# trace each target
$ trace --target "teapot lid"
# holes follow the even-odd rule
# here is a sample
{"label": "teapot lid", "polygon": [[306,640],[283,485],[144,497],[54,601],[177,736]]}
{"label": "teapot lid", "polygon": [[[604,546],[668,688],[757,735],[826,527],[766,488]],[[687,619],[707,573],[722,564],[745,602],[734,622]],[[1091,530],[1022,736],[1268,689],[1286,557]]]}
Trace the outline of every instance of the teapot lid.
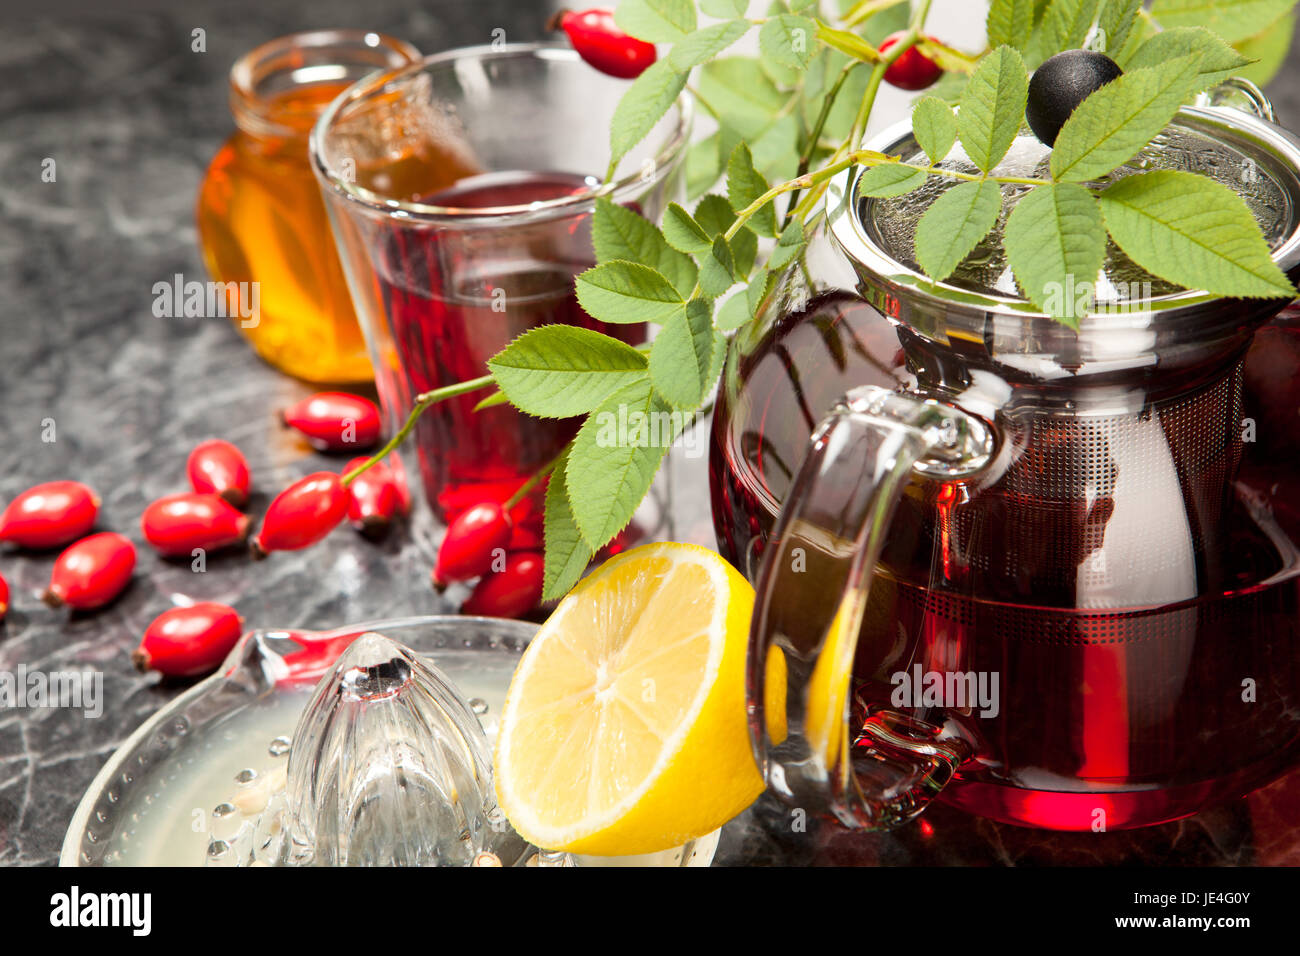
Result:
{"label": "teapot lid", "polygon": [[[856,198],[858,180],[867,167],[854,167],[838,175],[827,191],[829,229],[861,277],[864,295],[887,314],[933,337],[988,335],[987,322],[1018,339],[1020,351],[1037,343],[1043,351],[1060,352],[1069,338],[1071,352],[1103,332],[1115,348],[1114,332],[1127,329],[1156,333],[1177,323],[1183,343],[1189,339],[1189,323],[1200,317],[1202,331],[1212,332],[1224,322],[1240,329],[1243,309],[1222,309],[1223,297],[1183,288],[1153,276],[1128,258],[1111,240],[1093,292],[1093,306],[1076,333],[1038,310],[1017,288],[1003,250],[1002,231],[1008,214],[1029,187],[1002,184],[1003,206],[996,225],[948,279],[936,283],[921,271],[914,253],[915,225],[930,204],[959,180],[934,176],[914,191],[893,198]],[[1232,80],[1185,108],[1151,144],[1101,182],[1153,169],[1194,170],[1230,187],[1245,200],[1259,223],[1280,267],[1294,278],[1300,273],[1300,139],[1272,123],[1272,109],[1261,93],[1245,80]],[[1051,150],[1023,128],[994,174],[1009,177],[1046,177]],[[890,127],[866,146],[909,162],[930,164],[912,134],[910,119]],[[958,145],[938,166],[979,174]],[[1269,316],[1277,311],[1277,300],[1245,300],[1246,315]],[[1220,103],[1231,94],[1246,98],[1249,111]]]}

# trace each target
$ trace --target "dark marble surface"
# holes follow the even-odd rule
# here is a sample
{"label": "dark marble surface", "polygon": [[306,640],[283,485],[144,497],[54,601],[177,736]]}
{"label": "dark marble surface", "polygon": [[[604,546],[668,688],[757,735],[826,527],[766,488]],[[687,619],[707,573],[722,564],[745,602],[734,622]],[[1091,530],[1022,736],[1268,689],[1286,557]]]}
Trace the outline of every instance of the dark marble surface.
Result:
{"label": "dark marble surface", "polygon": [[[225,319],[157,319],[151,314],[152,284],[175,274],[203,277],[191,212],[205,164],[230,130],[224,75],[234,57],[271,36],[314,27],[365,26],[408,38],[423,50],[488,41],[497,26],[513,41],[537,38],[548,4],[503,0],[236,2],[137,3],[114,15],[100,5],[56,2],[36,21],[30,3],[6,12],[0,50],[0,501],[38,481],[67,477],[86,480],[104,497],[100,525],[138,538],[138,516],[148,500],[185,488],[184,457],[193,444],[212,435],[234,440],[248,454],[262,496],[321,466],[332,466],[278,428],[271,411],[310,391],[260,363]],[[232,603],[252,626],[325,627],[382,616],[453,610],[462,593],[438,596],[428,587],[429,550],[408,533],[376,546],[340,530],[319,547],[254,565],[239,554],[213,558],[202,575],[142,548],[134,584],[116,603],[92,615],[57,614],[38,602],[53,556],[0,553],[0,570],[12,586],[12,609],[0,628],[0,669],[95,670],[103,674],[104,714],[93,719],[71,709],[0,710],[0,865],[54,863],[72,810],[97,770],[127,733],[184,687],[134,673],[128,655],[146,624],[179,596]],[[1237,864],[1300,864],[1300,777],[1294,775],[1259,794],[1180,823],[1133,833],[1059,836],[995,825],[940,807],[893,835],[853,835],[826,828],[782,841],[741,823],[726,829],[719,859],[731,862]],[[682,536],[701,538],[706,492],[697,473],[675,489],[689,519]],[[1281,116],[1300,122],[1300,65],[1294,57],[1273,91]],[[784,831],[782,811],[761,803],[742,819]],[[190,30],[207,30],[207,53],[190,52]],[[57,162],[57,182],[41,182],[41,163],[48,156]],[[41,440],[48,419],[54,422],[56,441]]]}

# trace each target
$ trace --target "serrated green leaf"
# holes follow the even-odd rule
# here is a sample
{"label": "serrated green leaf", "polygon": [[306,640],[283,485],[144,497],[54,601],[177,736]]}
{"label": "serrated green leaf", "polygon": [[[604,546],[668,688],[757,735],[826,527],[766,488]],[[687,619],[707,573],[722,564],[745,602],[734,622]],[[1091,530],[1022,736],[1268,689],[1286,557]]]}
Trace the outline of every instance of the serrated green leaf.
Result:
{"label": "serrated green leaf", "polygon": [[621,0],[614,12],[615,22],[620,29],[636,38],[653,43],[677,41],[696,29],[697,20],[694,3],[690,0]]}
{"label": "serrated green leaf", "polygon": [[800,133],[800,118],[792,111],[774,119],[753,141],[749,142],[755,168],[768,178],[775,181],[781,181],[792,178],[796,173],[799,155],[798,140]]}
{"label": "serrated green leaf", "polygon": [[782,268],[801,253],[805,245],[805,236],[802,222],[796,218],[782,231],[768,259],[767,268],[774,271]]}
{"label": "serrated green leaf", "polygon": [[667,242],[676,250],[694,255],[708,252],[712,244],[712,236],[701,227],[691,215],[677,203],[671,202],[665,212],[663,223],[663,233]]}
{"label": "serrated green leaf", "polygon": [[736,216],[729,203],[723,196],[716,194],[707,194],[697,203],[693,215],[695,220],[711,239],[725,232],[734,223]]}
{"label": "serrated green leaf", "polygon": [[914,104],[912,117],[914,137],[933,163],[937,163],[947,156],[955,142],[958,131],[958,123],[950,107],[941,100],[933,96],[924,96]]}
{"label": "serrated green leaf", "polygon": [[653,343],[649,360],[651,380],[654,388],[669,404],[679,409],[692,410],[697,409],[713,383],[711,376],[714,353],[721,335],[714,330],[711,302],[697,299],[689,302],[685,312],[663,327]]}
{"label": "serrated green leaf", "polygon": [[1005,45],[1021,49],[1033,26],[1034,12],[1034,0],[992,0],[986,20],[987,33],[989,45],[994,48]]}
{"label": "serrated green leaf", "polygon": [[688,296],[694,288],[698,272],[690,257],[669,246],[660,230],[633,210],[600,197],[597,201],[592,227],[593,244],[598,262],[617,260],[639,262],[649,266],[665,276],[683,297]]}
{"label": "serrated green leaf", "polygon": [[717,59],[705,64],[699,71],[699,95],[726,124],[753,147],[754,142],[771,124],[787,100],[753,58],[732,56]]}
{"label": "serrated green leaf", "polygon": [[750,21],[737,19],[704,27],[683,38],[673,45],[668,58],[673,68],[679,71],[687,71],[700,64],[712,59],[741,38],[750,29]]}
{"label": "serrated green leaf", "polygon": [[512,405],[531,415],[547,418],[565,418],[585,413],[597,407],[609,394],[647,376],[647,361],[644,354],[623,342],[593,330],[567,325],[556,324],[538,327],[522,334],[486,363],[502,392]]}
{"label": "serrated green leaf", "polygon": [[1079,48],[1087,37],[1098,12],[1100,0],[1052,0],[1043,13],[1040,31],[1041,43],[1038,51],[1044,59],[1064,50]]}
{"label": "serrated green leaf", "polygon": [[1195,89],[1198,75],[1196,56],[1178,57],[1156,67],[1131,70],[1092,93],[1076,108],[1063,125],[1051,153],[1050,168],[1053,179],[1060,181],[1085,182],[1105,175],[1133,157],[1170,122],[1183,102]]}
{"label": "serrated green leaf", "polygon": [[1253,62],[1236,70],[1235,75],[1250,81],[1261,87],[1265,86],[1275,78],[1286,60],[1296,28],[1296,15],[1292,13],[1285,16],[1255,36],[1237,42],[1236,48],[1242,56]]}
{"label": "serrated green leaf", "polygon": [[651,484],[661,461],[677,435],[682,413],[675,413],[653,390],[648,379],[616,392],[590,414],[572,443],[566,468],[566,484],[575,522],[588,546],[596,551],[626,526]]}
{"label": "serrated green leaf", "polygon": [[566,481],[567,451],[554,468],[548,482],[545,499],[544,522],[545,554],[543,600],[559,599],[575,585],[591,561],[593,553],[578,529],[569,499]]}
{"label": "serrated green leaf", "polygon": [[776,272],[764,270],[757,273],[744,290],[738,292],[726,300],[719,309],[715,318],[715,326],[720,331],[729,331],[745,325],[757,315],[764,301],[774,286],[778,277]]}
{"label": "serrated green leaf", "polygon": [[906,194],[924,184],[928,177],[925,172],[897,163],[884,163],[866,169],[858,182],[858,195],[885,198]]}
{"label": "serrated green leaf", "polygon": [[709,253],[701,256],[699,275],[699,286],[703,294],[711,298],[718,298],[737,281],[738,277],[734,256],[728,242],[722,235],[718,235],[713,242]]}
{"label": "serrated green leaf", "polygon": [[792,70],[801,70],[806,67],[814,51],[818,26],[809,18],[792,14],[785,14],[767,20],[760,29],[759,38],[761,52],[778,64]]}
{"label": "serrated green leaf", "polygon": [[616,164],[639,142],[648,134],[671,107],[684,88],[689,74],[676,72],[667,60],[659,60],[646,69],[629,87],[617,105],[610,121],[611,164]]}
{"label": "serrated green leaf", "polygon": [[729,242],[734,259],[736,275],[739,279],[745,280],[752,269],[757,258],[758,246],[758,238],[756,234],[747,228],[741,227]]}
{"label": "serrated green leaf", "polygon": [[1248,60],[1205,27],[1180,27],[1157,33],[1142,44],[1130,60],[1128,70],[1154,67],[1171,60],[1190,55],[1198,57],[1197,70],[1205,77],[1205,85],[1212,85],[1233,74],[1242,67],[1247,66]]}
{"label": "serrated green leaf", "polygon": [[1296,0],[1154,0],[1151,7],[1152,16],[1166,29],[1182,26],[1206,26],[1230,44],[1258,33],[1262,25],[1274,22],[1291,10]]}
{"label": "serrated green leaf", "polygon": [[946,279],[994,226],[1001,208],[1001,191],[997,184],[988,179],[975,182],[966,182],[948,189],[935,200],[918,221],[915,236],[916,258],[926,274],[938,281]]}
{"label": "serrated green leaf", "polygon": [[1089,45],[1089,49],[1109,55],[1113,58],[1124,48],[1136,22],[1144,0],[1104,0],[1097,21],[1097,30]]}
{"label": "serrated green leaf", "polygon": [[595,266],[580,274],[574,282],[579,303],[588,314],[600,321],[614,323],[665,322],[685,307],[685,300],[668,279],[652,268],[640,263],[615,260]]}
{"label": "serrated green leaf", "polygon": [[967,155],[982,171],[989,172],[1002,160],[1017,134],[1024,115],[1028,90],[1028,83],[1024,64],[1018,52],[1007,46],[1001,46],[983,58],[968,82],[962,97],[958,120],[960,140]]}
{"label": "serrated green leaf", "polygon": [[688,199],[696,198],[711,189],[722,174],[723,167],[719,154],[719,133],[715,132],[709,136],[691,144],[688,148],[685,164],[686,176],[686,195]]}
{"label": "serrated green leaf", "polygon": [[[755,170],[748,146],[742,142],[736,146],[728,162],[727,181],[728,200],[732,209],[738,214],[768,191],[768,182]],[[776,236],[776,218],[773,204],[770,200],[747,220],[747,225],[758,234],[770,238]]]}
{"label": "serrated green leaf", "polygon": [[700,0],[699,5],[701,11],[706,14],[721,19],[736,17],[742,17],[746,14],[749,4],[749,0]]}
{"label": "serrated green leaf", "polygon": [[1194,289],[1203,289],[1216,295],[1246,297],[1295,297],[1296,291],[1275,262],[1254,218],[1243,199],[1226,186],[1199,174],[1174,170],[1158,170],[1123,177],[1100,193],[1100,202],[1107,229],[1120,248],[1139,265],[1161,278]]}
{"label": "serrated green leaf", "polygon": [[1078,305],[1087,298],[1073,294],[1083,283],[1093,289],[1105,256],[1107,238],[1097,200],[1087,189],[1075,183],[1035,187],[1020,199],[1007,219],[1004,240],[1008,261],[1023,292],[1039,308],[1072,327],[1078,327]]}

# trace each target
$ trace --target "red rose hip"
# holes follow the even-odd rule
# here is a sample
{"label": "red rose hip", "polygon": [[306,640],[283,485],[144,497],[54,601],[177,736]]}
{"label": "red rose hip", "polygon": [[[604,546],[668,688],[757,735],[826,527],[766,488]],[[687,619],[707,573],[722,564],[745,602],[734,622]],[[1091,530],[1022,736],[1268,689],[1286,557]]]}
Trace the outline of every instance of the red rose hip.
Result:
{"label": "red rose hip", "polygon": [[68,606],[78,610],[89,610],[108,604],[122,592],[130,581],[135,566],[136,556],[134,545],[122,535],[111,532],[103,532],[82,539],[64,550],[55,561],[49,586],[42,597],[52,607]]}
{"label": "red rose hip", "polygon": [[84,536],[92,529],[98,514],[100,499],[88,486],[74,481],[51,481],[33,486],[14,498],[0,515],[0,541],[11,542],[25,548],[45,549],[63,546]]}
{"label": "red rose hip", "polygon": [[440,546],[432,576],[434,586],[440,589],[450,582],[468,580],[482,575],[491,570],[494,558],[508,547],[512,532],[512,522],[503,505],[495,502],[485,502],[470,507],[451,522]]}
{"label": "red rose hip", "polygon": [[[386,532],[400,509],[400,496],[393,472],[386,462],[381,460],[371,465],[347,485],[349,496],[348,519],[356,529],[368,537],[380,537]],[[343,470],[344,476],[370,460],[363,456],[353,459]]]}
{"label": "red rose hip", "polygon": [[381,431],[380,413],[376,405],[364,397],[342,392],[324,392],[311,395],[283,411],[282,416],[284,423],[302,433],[311,445],[320,450],[336,451],[347,450],[357,451],[371,447],[378,441]]}
{"label": "red rose hip", "polygon": [[270,552],[303,549],[320,541],[346,517],[351,498],[339,475],[329,472],[317,472],[296,481],[279,494],[270,504],[260,529],[251,542],[252,556],[260,559]]}
{"label": "red rose hip", "polygon": [[656,61],[656,50],[654,45],[626,34],[617,26],[612,11],[601,9],[590,9],[578,12],[560,9],[548,22],[548,30],[564,30],[574,49],[587,63],[605,74],[624,79],[635,79]]}
{"label": "red rose hip", "polygon": [[[933,85],[942,75],[943,69],[923,54],[917,47],[911,47],[886,69],[884,76],[885,81],[898,88],[911,91],[918,91]],[[905,33],[901,31],[890,35],[881,42],[879,50],[882,54],[900,41]]]}
{"label": "red rose hip", "polygon": [[242,542],[247,534],[251,519],[236,509],[225,499],[215,494],[184,493],[165,497],[152,502],[141,515],[141,529],[145,540],[160,553],[166,556],[191,556],[195,549],[214,551]]}
{"label": "red rose hip", "polygon": [[461,607],[461,614],[515,618],[524,615],[538,604],[543,594],[544,564],[542,555],[532,552],[520,552],[508,556],[503,570],[489,572],[482,577]]}
{"label": "red rose hip", "polygon": [[2,621],[6,615],[9,608],[9,601],[10,593],[8,584],[3,575],[0,575],[0,621]]}
{"label": "red rose hip", "polygon": [[191,486],[196,493],[219,495],[232,505],[242,507],[247,501],[251,486],[251,473],[246,459],[237,447],[228,441],[213,439],[201,443],[194,448],[187,459],[187,472]]}
{"label": "red rose hip", "polygon": [[188,607],[176,607],[162,613],[146,628],[141,644],[132,654],[132,661],[140,671],[157,671],[167,676],[186,677],[207,673],[219,665],[234,647],[242,633],[242,620],[234,609],[218,603],[200,602]]}

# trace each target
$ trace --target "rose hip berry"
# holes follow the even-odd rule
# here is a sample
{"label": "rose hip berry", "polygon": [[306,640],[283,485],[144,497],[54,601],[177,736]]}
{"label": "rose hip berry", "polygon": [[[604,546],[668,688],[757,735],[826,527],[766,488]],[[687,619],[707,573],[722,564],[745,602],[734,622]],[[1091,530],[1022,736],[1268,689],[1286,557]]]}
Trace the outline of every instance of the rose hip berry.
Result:
{"label": "rose hip berry", "polygon": [[160,553],[166,556],[191,556],[194,550],[214,551],[242,542],[247,535],[250,519],[236,509],[225,499],[215,494],[183,493],[162,498],[150,503],[141,516],[141,529],[145,540]]}
{"label": "rose hip berry", "polygon": [[260,529],[251,542],[253,558],[259,559],[274,551],[297,550],[311,546],[321,540],[346,517],[351,496],[341,482],[341,476],[330,472],[317,472],[296,481],[279,494],[269,506]]}
{"label": "rose hip berry", "polygon": [[[374,538],[381,537],[388,529],[401,508],[399,491],[391,468],[382,460],[371,465],[347,486],[350,495],[348,517],[353,526],[364,535]],[[363,456],[352,460],[343,470],[344,476],[370,460]]]}
{"label": "rose hip berry", "polygon": [[469,580],[491,571],[493,561],[499,551],[503,551],[508,547],[512,532],[512,522],[503,505],[495,502],[485,502],[470,507],[451,522],[441,544],[431,578],[435,587],[442,590],[449,582]]}
{"label": "rose hip berry", "polygon": [[9,606],[9,599],[10,593],[8,584],[3,575],[0,575],[0,620],[1,622],[7,613]]}
{"label": "rose hip berry", "polygon": [[191,486],[196,493],[219,495],[235,507],[241,507],[247,502],[251,485],[250,469],[245,458],[238,448],[228,441],[213,439],[201,443],[194,448],[187,459],[187,472]]}
{"label": "rose hip berry", "polygon": [[612,11],[600,9],[590,9],[578,12],[560,9],[548,22],[548,30],[563,30],[575,50],[587,63],[603,73],[623,79],[635,79],[656,61],[656,50],[654,45],[628,35],[617,26]]}
{"label": "rose hip berry", "polygon": [[141,672],[153,670],[168,676],[182,677],[195,676],[212,670],[222,662],[237,642],[242,632],[242,620],[234,609],[218,603],[200,602],[188,607],[176,607],[162,613],[149,625],[138,648],[131,653],[133,663]]}
{"label": "rose hip berry", "polygon": [[357,451],[371,447],[378,441],[381,431],[380,413],[375,404],[364,397],[342,392],[324,392],[312,395],[284,410],[281,417],[285,424],[302,433],[311,445],[319,450],[335,451],[348,450]]}
{"label": "rose hip berry", "polygon": [[14,498],[0,515],[0,541],[7,541],[26,548],[45,549],[63,546],[86,535],[94,525],[100,504],[100,498],[86,485],[73,481],[51,481],[33,486]]}
{"label": "rose hip berry", "polygon": [[110,602],[122,592],[130,581],[135,566],[136,554],[133,544],[119,533],[103,532],[82,539],[64,550],[55,561],[49,586],[41,598],[49,605],[56,608],[65,605],[78,610],[94,609]]}
{"label": "rose hip berry", "polygon": [[[884,76],[885,81],[898,88],[911,91],[922,90],[934,84],[942,75],[943,69],[923,54],[917,47],[911,47],[886,69]],[[899,42],[904,35],[903,30],[887,36],[881,43],[879,49],[882,54]]]}
{"label": "rose hip berry", "polygon": [[462,614],[515,618],[524,615],[540,602],[543,591],[544,562],[542,555],[534,552],[519,552],[508,556],[503,570],[489,572],[482,577],[461,607]]}

